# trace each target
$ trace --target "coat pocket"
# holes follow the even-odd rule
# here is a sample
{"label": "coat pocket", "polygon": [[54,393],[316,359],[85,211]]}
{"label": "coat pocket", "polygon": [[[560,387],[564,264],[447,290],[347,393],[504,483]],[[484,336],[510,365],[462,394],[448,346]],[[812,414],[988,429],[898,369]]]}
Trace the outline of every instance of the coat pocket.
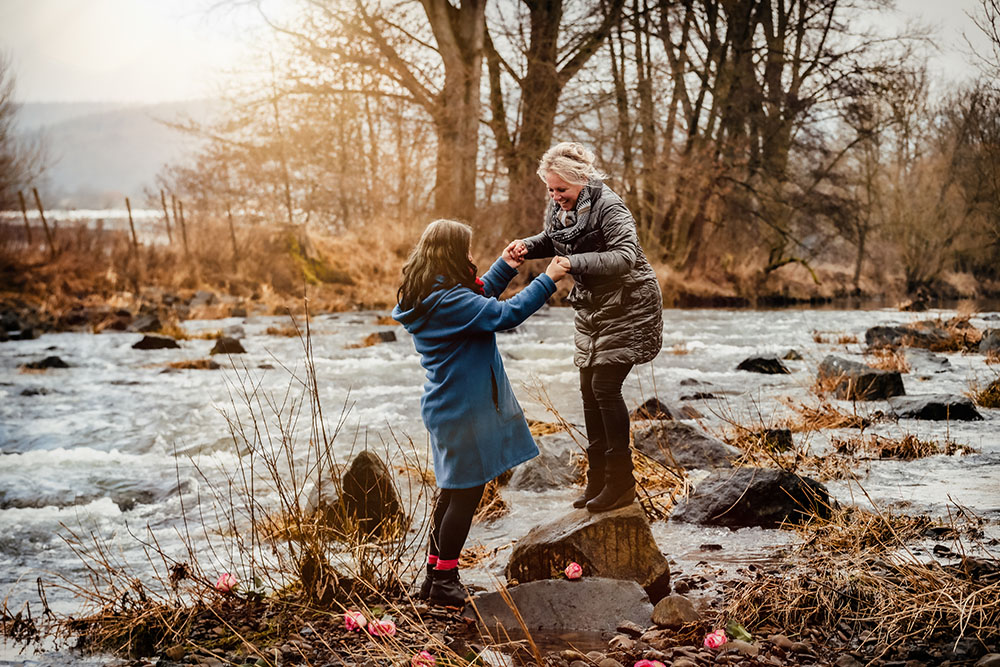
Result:
{"label": "coat pocket", "polygon": [[521,416],[521,410],[513,394],[513,392],[505,373],[501,371],[499,373],[492,364],[490,367],[491,379],[491,389],[493,405],[503,422]]}

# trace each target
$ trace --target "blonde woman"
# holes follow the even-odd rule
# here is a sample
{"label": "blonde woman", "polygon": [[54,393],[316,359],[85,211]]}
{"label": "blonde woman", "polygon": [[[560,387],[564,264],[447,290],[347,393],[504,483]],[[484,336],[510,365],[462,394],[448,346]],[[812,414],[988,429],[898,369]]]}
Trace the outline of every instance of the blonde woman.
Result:
{"label": "blonde woman", "polygon": [[568,298],[575,309],[575,365],[579,367],[588,445],[588,480],[583,494],[572,503],[574,507],[600,512],[626,506],[635,500],[635,482],[629,444],[629,414],[622,395],[622,384],[633,366],[651,361],[662,347],[662,298],[656,276],[639,245],[634,218],[619,196],[603,183],[603,175],[594,167],[594,154],[579,143],[563,142],[549,149],[542,157],[537,172],[546,185],[550,198],[542,233],[512,244],[512,253],[518,260],[553,256],[573,276],[575,284]]}

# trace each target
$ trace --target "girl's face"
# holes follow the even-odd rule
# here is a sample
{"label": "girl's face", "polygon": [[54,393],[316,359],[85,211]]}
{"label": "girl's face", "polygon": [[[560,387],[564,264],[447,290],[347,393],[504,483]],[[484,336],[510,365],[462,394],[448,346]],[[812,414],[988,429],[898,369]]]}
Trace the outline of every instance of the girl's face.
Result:
{"label": "girl's face", "polygon": [[572,184],[568,183],[557,174],[553,172],[546,173],[545,180],[548,192],[553,201],[559,205],[564,210],[572,210],[576,203],[580,193],[584,187],[584,184]]}

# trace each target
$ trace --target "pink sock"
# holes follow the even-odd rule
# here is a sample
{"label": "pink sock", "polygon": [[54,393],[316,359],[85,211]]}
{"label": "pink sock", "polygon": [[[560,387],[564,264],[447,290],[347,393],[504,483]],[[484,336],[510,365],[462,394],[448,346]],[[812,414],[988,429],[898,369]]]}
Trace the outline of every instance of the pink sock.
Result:
{"label": "pink sock", "polygon": [[436,564],[435,569],[440,570],[447,570],[456,569],[458,565],[458,559],[445,560],[439,558]]}
{"label": "pink sock", "polygon": [[437,564],[439,560],[438,556],[430,554],[427,557],[427,563],[430,565],[435,565]]}

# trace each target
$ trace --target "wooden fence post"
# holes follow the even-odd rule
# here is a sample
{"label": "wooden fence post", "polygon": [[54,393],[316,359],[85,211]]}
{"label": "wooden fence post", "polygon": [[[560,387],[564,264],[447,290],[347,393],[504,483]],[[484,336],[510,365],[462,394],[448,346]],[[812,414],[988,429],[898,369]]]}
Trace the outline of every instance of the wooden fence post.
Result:
{"label": "wooden fence post", "polygon": [[177,200],[178,208],[178,219],[180,223],[185,254],[187,256],[189,256],[189,252],[188,239],[186,231],[186,226],[183,209],[183,204],[182,200]]}
{"label": "wooden fence post", "polygon": [[168,237],[168,245],[172,245],[172,236],[171,231],[170,218],[166,204],[164,191],[161,188],[160,193],[162,206],[165,217],[166,230]]}
{"label": "wooden fence post", "polygon": [[134,225],[133,218],[131,210],[130,201],[128,197],[126,197],[125,200],[132,237],[133,252],[138,252],[138,246],[136,233]]}
{"label": "wooden fence post", "polygon": [[30,226],[26,210],[26,203],[22,192],[19,189],[18,196],[25,227],[27,244],[30,248],[32,244],[32,238]]}
{"label": "wooden fence post", "polygon": [[50,254],[53,258],[56,253],[56,249],[53,238],[45,217],[42,203],[40,197],[36,188],[32,187],[32,190],[34,197],[49,245]]}

